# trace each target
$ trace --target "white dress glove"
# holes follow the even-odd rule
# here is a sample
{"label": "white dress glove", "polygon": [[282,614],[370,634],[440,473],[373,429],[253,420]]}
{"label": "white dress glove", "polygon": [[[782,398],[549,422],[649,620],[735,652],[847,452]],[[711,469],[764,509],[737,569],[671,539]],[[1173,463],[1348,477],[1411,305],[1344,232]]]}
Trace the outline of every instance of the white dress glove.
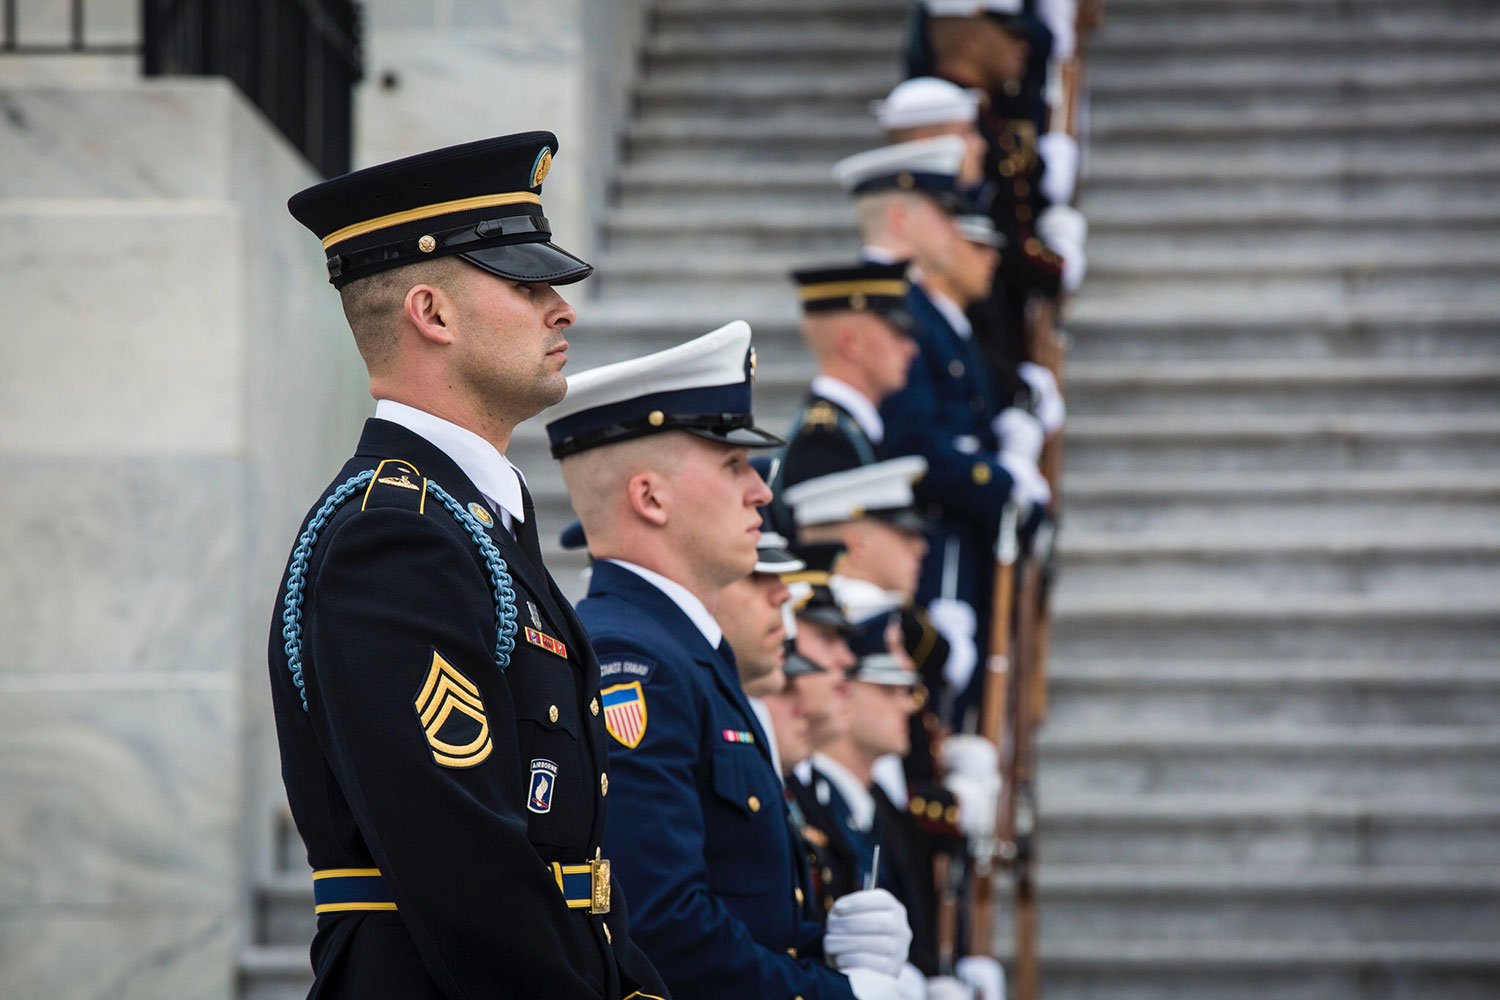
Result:
{"label": "white dress glove", "polygon": [[1045,506],[1051,502],[1050,488],[1034,461],[1002,451],[998,457],[998,462],[1012,478],[1013,484],[1011,498],[1020,509],[1023,519],[1033,506]]}
{"label": "white dress glove", "polygon": [[940,756],[943,766],[949,774],[958,774],[981,777],[998,773],[998,751],[994,743],[979,734],[956,733],[943,740]]}
{"label": "white dress glove", "polygon": [[926,1000],[927,994],[927,982],[920,970],[910,963],[905,963],[897,979],[898,989],[901,1000]]}
{"label": "white dress glove", "polygon": [[904,906],[888,891],[880,889],[853,892],[838,899],[829,912],[824,940],[824,951],[835,967],[844,972],[860,968],[869,969],[893,979],[898,975],[908,956],[912,935]]}
{"label": "white dress glove", "polygon": [[1026,410],[1018,407],[1007,407],[994,418],[992,427],[999,441],[999,452],[1026,458],[1035,463],[1039,457],[1046,434],[1046,429],[1041,421]]}
{"label": "white dress glove", "polygon": [[970,841],[980,841],[992,835],[995,823],[998,799],[1002,783],[997,771],[984,776],[957,774],[951,774],[944,780],[945,787],[953,793],[959,808],[959,828]]}
{"label": "white dress glove", "polygon": [[990,957],[976,955],[959,958],[955,966],[955,972],[958,978],[974,989],[979,1000],[1005,1000],[1005,978],[1003,968],[998,961]]}
{"label": "white dress glove", "polygon": [[855,968],[844,971],[856,1000],[904,1000],[897,979],[865,968]]}
{"label": "white dress glove", "polygon": [[1065,417],[1065,403],[1055,377],[1050,370],[1033,362],[1022,361],[1018,366],[1018,374],[1030,389],[1033,399],[1032,411],[1049,435],[1061,427]]}
{"label": "white dress glove", "polygon": [[978,660],[978,639],[975,633],[977,622],[974,609],[966,602],[950,598],[935,598],[928,606],[928,616],[933,626],[949,644],[950,650],[944,665],[944,677],[952,690],[961,691],[966,688]]}
{"label": "white dress glove", "polygon": [[1043,241],[1063,259],[1062,286],[1068,293],[1076,292],[1081,285],[1086,272],[1086,260],[1084,249],[1089,225],[1082,213],[1068,205],[1054,204],[1039,215],[1036,224],[1036,231]]}
{"label": "white dress glove", "polygon": [[956,978],[949,976],[939,976],[926,981],[925,1000],[974,1000],[973,990],[967,985]]}
{"label": "white dress glove", "polygon": [[1079,160],[1079,147],[1076,139],[1064,132],[1046,132],[1038,138],[1038,150],[1045,167],[1041,181],[1041,189],[1044,196],[1051,205],[1067,205],[1072,199],[1076,185],[1077,168]]}

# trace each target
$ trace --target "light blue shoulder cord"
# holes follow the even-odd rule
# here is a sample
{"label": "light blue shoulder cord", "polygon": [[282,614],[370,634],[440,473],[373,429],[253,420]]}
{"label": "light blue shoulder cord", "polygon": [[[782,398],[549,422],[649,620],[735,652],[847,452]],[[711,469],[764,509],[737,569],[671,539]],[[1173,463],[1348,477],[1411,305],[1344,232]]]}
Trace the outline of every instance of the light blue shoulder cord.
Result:
{"label": "light blue shoulder cord", "polygon": [[[304,711],[308,710],[301,652],[301,616],[306,573],[311,554],[321,530],[339,507],[370,481],[374,474],[373,469],[352,477],[332,492],[309,521],[292,553],[282,615],[287,663],[293,682],[300,694]],[[496,607],[497,636],[494,656],[497,667],[503,672],[508,666],[513,649],[517,615],[514,592],[507,566],[493,542],[475,517],[436,483],[427,481],[426,488],[468,532],[483,556],[490,575]]]}

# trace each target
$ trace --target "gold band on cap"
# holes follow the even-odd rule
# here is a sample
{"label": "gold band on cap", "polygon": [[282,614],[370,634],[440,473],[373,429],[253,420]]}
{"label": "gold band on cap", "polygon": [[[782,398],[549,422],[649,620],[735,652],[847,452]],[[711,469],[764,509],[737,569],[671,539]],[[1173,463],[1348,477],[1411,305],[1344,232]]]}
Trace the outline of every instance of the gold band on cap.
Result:
{"label": "gold band on cap", "polygon": [[782,582],[789,585],[795,583],[805,583],[815,586],[828,586],[832,575],[829,571],[807,570],[781,574]]}
{"label": "gold band on cap", "polygon": [[325,250],[339,243],[373,231],[405,223],[457,212],[515,204],[541,204],[540,196],[531,192],[522,191],[479,196],[442,202],[381,216],[367,221],[346,226],[322,239],[322,243]]}
{"label": "gold band on cap", "polygon": [[801,290],[801,297],[804,302],[818,300],[849,297],[855,294],[901,297],[905,295],[909,285],[904,279],[869,279],[822,283],[803,286]]}

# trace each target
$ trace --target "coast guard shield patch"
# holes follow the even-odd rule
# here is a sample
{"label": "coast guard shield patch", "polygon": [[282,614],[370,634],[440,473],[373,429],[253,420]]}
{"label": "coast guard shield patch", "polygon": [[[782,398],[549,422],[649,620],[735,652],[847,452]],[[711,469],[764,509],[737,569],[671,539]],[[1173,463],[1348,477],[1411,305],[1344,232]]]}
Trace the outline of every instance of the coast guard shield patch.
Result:
{"label": "coast guard shield patch", "polygon": [[531,763],[528,802],[528,809],[533,812],[543,814],[550,811],[557,775],[557,763],[544,759],[533,759]]}
{"label": "coast guard shield patch", "polygon": [[642,686],[639,680],[607,687],[600,692],[607,730],[617,741],[628,748],[636,748],[645,734],[647,723],[647,709]]}

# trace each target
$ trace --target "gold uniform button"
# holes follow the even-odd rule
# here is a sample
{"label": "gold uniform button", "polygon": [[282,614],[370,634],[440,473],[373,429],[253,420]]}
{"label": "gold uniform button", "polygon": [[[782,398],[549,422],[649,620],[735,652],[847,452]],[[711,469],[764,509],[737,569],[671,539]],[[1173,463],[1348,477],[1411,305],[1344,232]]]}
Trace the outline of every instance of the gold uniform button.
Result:
{"label": "gold uniform button", "polygon": [[958,378],[963,376],[965,369],[962,362],[955,359],[949,363],[949,372],[952,377]]}
{"label": "gold uniform button", "polygon": [[607,796],[609,785],[607,773],[601,773],[600,782],[601,792],[601,796]]}
{"label": "gold uniform button", "polygon": [[798,958],[798,953],[796,947],[790,947],[785,950],[787,954],[794,959]]}
{"label": "gold uniform button", "polygon": [[925,797],[917,796],[913,796],[910,803],[910,808],[911,812],[917,815],[921,815],[925,811],[926,803]]}
{"label": "gold uniform button", "polygon": [[804,903],[805,897],[803,890],[799,887],[794,887],[794,898],[798,905],[802,905]]}
{"label": "gold uniform button", "polygon": [[557,722],[559,718],[559,708],[555,705],[549,706],[548,715],[551,722]]}
{"label": "gold uniform button", "polygon": [[974,465],[971,473],[974,483],[981,486],[986,485],[991,481],[993,473],[987,464],[983,462],[979,462]]}
{"label": "gold uniform button", "polygon": [[418,242],[419,250],[423,253],[432,253],[436,248],[436,241],[434,237],[430,235],[423,235]]}
{"label": "gold uniform button", "polygon": [[944,809],[941,803],[935,801],[928,804],[927,813],[928,818],[935,821],[942,817]]}
{"label": "gold uniform button", "polygon": [[590,713],[596,716],[599,714],[599,703],[596,697],[590,701]]}
{"label": "gold uniform button", "polygon": [[747,801],[748,808],[753,812],[759,812],[761,807],[761,802],[757,796],[751,794]]}
{"label": "gold uniform button", "polygon": [[951,825],[956,825],[959,818],[959,808],[955,805],[949,805],[945,811],[945,821]]}
{"label": "gold uniform button", "polygon": [[659,410],[653,410],[648,416],[648,422],[651,426],[656,427],[662,426],[666,417],[663,412]]}

